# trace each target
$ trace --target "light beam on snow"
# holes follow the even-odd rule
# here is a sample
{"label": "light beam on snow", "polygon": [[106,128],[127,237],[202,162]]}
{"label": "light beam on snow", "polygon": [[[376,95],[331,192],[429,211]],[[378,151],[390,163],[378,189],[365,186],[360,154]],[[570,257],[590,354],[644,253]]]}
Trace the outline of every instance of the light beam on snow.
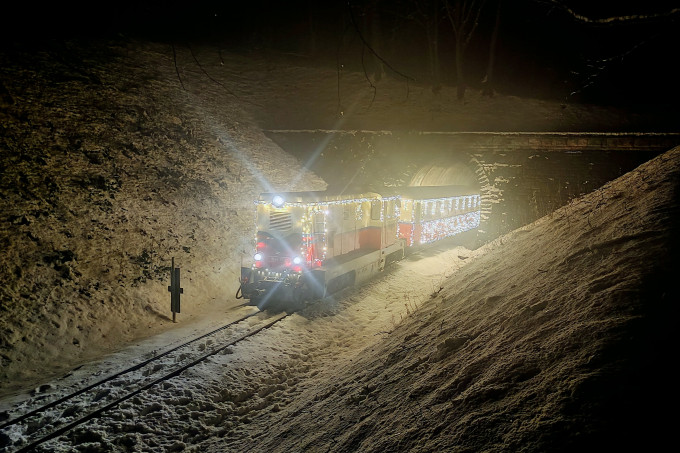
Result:
{"label": "light beam on snow", "polygon": [[219,139],[219,140],[231,154],[235,156],[239,163],[251,174],[253,178],[259,182],[264,189],[263,192],[275,192],[275,190],[267,179],[262,173],[239,148],[227,134],[215,131],[215,133]]}

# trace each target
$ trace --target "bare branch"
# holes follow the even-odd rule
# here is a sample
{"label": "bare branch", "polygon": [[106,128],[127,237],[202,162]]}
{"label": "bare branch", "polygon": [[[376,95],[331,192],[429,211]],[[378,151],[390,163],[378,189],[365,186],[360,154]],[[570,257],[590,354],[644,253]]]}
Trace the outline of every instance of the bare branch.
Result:
{"label": "bare branch", "polygon": [[447,14],[457,40],[460,39],[464,49],[468,45],[473,34],[478,25],[481,12],[487,0],[473,0],[469,2],[462,0],[454,0],[454,7],[449,0],[445,0],[444,3]]}
{"label": "bare branch", "polygon": [[364,46],[379,60],[387,67],[391,70],[396,74],[408,80],[416,81],[414,78],[403,73],[394,68],[393,66],[374,50],[372,46],[366,40],[356,22],[354,16],[351,3],[350,4],[349,0],[347,4],[351,22],[353,26]]}
{"label": "bare branch", "polygon": [[171,43],[173,55],[173,60],[177,75],[179,81],[182,88],[182,89],[186,91],[186,89],[181,78],[178,67],[177,62],[176,49],[174,45],[174,43]]}
{"label": "bare branch", "polygon": [[651,41],[659,36],[658,34],[647,40],[637,43],[619,54],[598,60],[590,64],[592,71],[587,76],[579,88],[572,91],[569,95],[572,96],[581,92],[592,85],[594,85],[596,81],[603,72],[608,66],[616,61],[620,61],[650,42]]}
{"label": "bare branch", "polygon": [[661,19],[667,19],[680,14],[680,8],[674,8],[668,11],[656,13],[631,15],[614,16],[597,19],[591,18],[580,14],[558,0],[539,0],[539,3],[546,3],[554,6],[565,12],[574,19],[581,22],[600,25],[606,25],[619,23],[640,22],[648,22]]}
{"label": "bare branch", "polygon": [[376,95],[377,93],[377,89],[375,85],[373,83],[368,75],[365,63],[365,52],[366,46],[362,47],[361,62],[364,75],[369,85],[373,92],[373,96],[369,105],[369,109],[370,108],[375,100]]}

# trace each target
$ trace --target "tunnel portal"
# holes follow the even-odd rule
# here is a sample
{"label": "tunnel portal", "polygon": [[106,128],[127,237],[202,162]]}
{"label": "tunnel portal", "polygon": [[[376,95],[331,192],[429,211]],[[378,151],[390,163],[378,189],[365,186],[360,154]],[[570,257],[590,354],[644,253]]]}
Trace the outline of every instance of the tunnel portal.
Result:
{"label": "tunnel portal", "polygon": [[382,187],[464,185],[479,188],[482,198],[482,215],[478,242],[483,243],[531,222],[566,204],[572,199],[594,190],[680,143],[680,133],[480,133],[288,130],[266,132],[272,140],[327,182],[329,188],[343,190],[353,187],[369,188],[379,192]]}

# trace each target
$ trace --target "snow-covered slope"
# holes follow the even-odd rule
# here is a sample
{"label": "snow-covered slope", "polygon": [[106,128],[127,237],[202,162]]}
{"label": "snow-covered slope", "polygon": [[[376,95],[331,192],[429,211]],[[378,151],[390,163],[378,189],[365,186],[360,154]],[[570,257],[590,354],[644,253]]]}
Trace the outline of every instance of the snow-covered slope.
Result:
{"label": "snow-covered slope", "polygon": [[79,45],[68,43],[33,49],[23,49],[2,53],[2,77],[0,203],[0,349],[2,393],[57,373],[137,338],[171,327],[167,284],[172,256],[183,272],[184,301],[180,320],[186,321],[215,308],[234,303],[242,254],[251,254],[253,221],[252,202],[262,190],[324,189],[325,182],[301,169],[298,162],[265,137],[231,91],[200,73],[186,72],[179,83],[170,49],[152,45]]}
{"label": "snow-covered slope", "polygon": [[[677,402],[670,371],[677,295],[671,268],[678,232],[677,182],[680,150],[675,149],[591,194],[474,252],[453,249],[405,260],[386,276],[328,306],[315,305],[289,318],[284,325],[238,347],[57,442],[100,451],[134,448],[152,452],[184,448],[197,451],[569,451],[594,446],[657,446],[671,430],[658,407]],[[455,92],[446,87],[436,100],[426,87],[412,87],[407,99],[400,81],[385,80],[374,99],[361,74],[341,74],[341,100],[333,70],[284,64],[274,55],[229,54],[218,49],[123,42],[115,43],[59,43],[33,48],[9,46],[0,53],[0,370],[0,393],[7,394],[43,383],[77,365],[153,334],[180,331],[170,320],[167,271],[172,256],[182,270],[183,302],[180,327],[220,314],[239,303],[233,298],[241,255],[250,253],[253,223],[252,201],[261,190],[323,189],[324,184],[262,134],[261,128],[345,127],[386,129],[409,126],[435,130],[449,124],[460,130],[486,130],[500,124],[505,130],[586,130],[588,124],[627,125],[621,112],[505,97],[483,98],[471,93],[466,104],[454,104]]]}
{"label": "snow-covered slope", "polygon": [[676,333],[678,292],[673,260],[677,257],[680,211],[677,193],[680,180],[680,148],[675,148],[606,186],[521,229],[508,234],[476,251],[466,264],[443,281],[436,297],[420,294],[421,307],[381,341],[369,342],[349,359],[335,361],[286,408],[274,414],[260,413],[247,427],[223,439],[211,438],[200,451],[332,451],[337,452],[434,451],[658,451],[674,440],[673,420],[666,412],[679,402],[672,366],[677,344]]}

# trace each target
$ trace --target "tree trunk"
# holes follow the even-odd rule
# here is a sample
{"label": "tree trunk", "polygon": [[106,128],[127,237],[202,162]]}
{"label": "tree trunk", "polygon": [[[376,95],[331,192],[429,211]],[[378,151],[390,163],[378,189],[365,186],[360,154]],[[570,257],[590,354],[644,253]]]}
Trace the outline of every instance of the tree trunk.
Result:
{"label": "tree trunk", "polygon": [[315,1],[313,0],[308,0],[307,4],[308,14],[309,37],[308,44],[308,52],[310,56],[315,56],[317,52],[317,26],[315,14],[315,7],[314,9]]}
{"label": "tree trunk", "polygon": [[463,57],[464,47],[462,44],[460,39],[456,39],[456,46],[455,60],[456,66],[457,88],[457,98],[460,102],[464,99],[466,89],[466,85],[464,77],[463,66]]}
{"label": "tree trunk", "polygon": [[501,13],[501,6],[502,0],[498,0],[496,15],[496,19],[490,42],[489,55],[489,59],[488,61],[486,75],[483,82],[483,89],[482,94],[491,97],[495,94],[493,76],[496,52],[496,48],[497,38],[499,33]]}
{"label": "tree trunk", "polygon": [[428,55],[431,85],[433,93],[436,93],[441,90],[441,76],[438,43],[438,27],[432,27],[432,29],[428,30],[427,36],[428,42]]}
{"label": "tree trunk", "polygon": [[436,94],[441,90],[441,72],[439,54],[439,29],[440,15],[439,8],[440,8],[438,0],[434,0],[432,3],[432,9],[429,22],[427,29],[428,47],[432,88],[432,92]]}

